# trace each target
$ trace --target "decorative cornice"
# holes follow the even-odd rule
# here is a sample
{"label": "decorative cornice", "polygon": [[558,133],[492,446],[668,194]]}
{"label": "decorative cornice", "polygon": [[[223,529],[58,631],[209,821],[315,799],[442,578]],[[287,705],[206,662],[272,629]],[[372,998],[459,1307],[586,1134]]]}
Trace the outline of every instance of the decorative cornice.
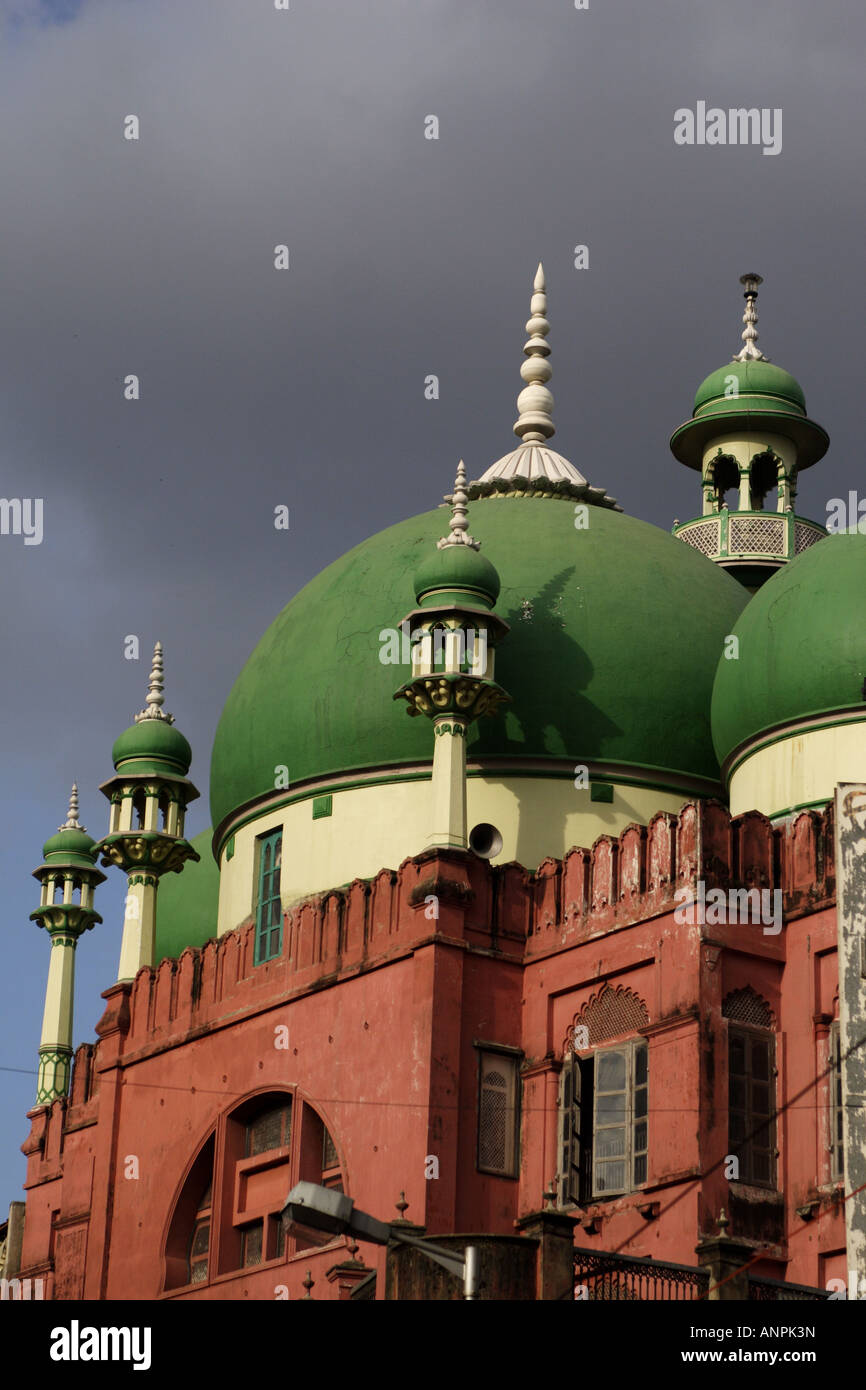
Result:
{"label": "decorative cornice", "polygon": [[29,920],[36,921],[40,927],[45,928],[52,937],[52,944],[56,944],[63,937],[63,944],[75,945],[75,940],[97,923],[102,923],[102,917],[92,909],[87,909],[76,903],[58,903],[44,905],[29,914]]}
{"label": "decorative cornice", "polygon": [[180,872],[186,860],[198,861],[201,857],[188,841],[159,832],[127,831],[107,835],[95,845],[94,852],[102,855],[102,866],[114,865],[128,872],[133,868],[150,869],[152,873]]}
{"label": "decorative cornice", "polygon": [[395,700],[403,698],[407,701],[408,713],[413,716],[421,714],[431,717],[439,715],[461,715],[469,722],[485,714],[494,712],[501,704],[512,701],[510,697],[497,683],[463,674],[437,674],[428,676],[420,676],[400,688],[394,695]]}

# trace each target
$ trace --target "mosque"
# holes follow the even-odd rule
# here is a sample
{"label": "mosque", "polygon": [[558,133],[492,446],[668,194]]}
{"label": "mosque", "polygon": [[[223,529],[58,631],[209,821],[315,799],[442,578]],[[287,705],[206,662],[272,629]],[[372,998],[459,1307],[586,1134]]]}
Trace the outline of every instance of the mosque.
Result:
{"label": "mosque", "polygon": [[[866,535],[834,533],[795,511],[799,473],[819,462],[830,444],[795,379],[758,349],[756,275],[744,276],[743,347],[699,385],[691,417],[672,433],[671,451],[699,480],[700,514],[666,532],[632,516],[553,448],[546,283],[539,265],[531,298],[513,449],[471,482],[461,462],[447,503],[388,528],[336,559],[291,599],[260,640],[227,697],[209,765],[212,829],[186,840],[192,749],[165,706],[163,652],[157,642],[144,706],[113,746],[106,833],[94,839],[80,822],[76,787],[63,826],[44,844],[33,921],[50,939],[44,1018],[15,1272],[57,1299],[459,1298],[459,1283],[418,1257],[285,1222],[288,1191],[301,1180],[344,1193],[394,1229],[480,1250],[480,1298],[814,1297],[866,1267],[866,1175],[863,966],[866,955],[866,702]],[[80,938],[118,927],[119,975],[105,990],[94,1043],[74,1044],[73,965]],[[95,906],[106,870],[127,876],[124,922],[104,924]],[[168,653],[172,703],[182,704],[183,656]]]}

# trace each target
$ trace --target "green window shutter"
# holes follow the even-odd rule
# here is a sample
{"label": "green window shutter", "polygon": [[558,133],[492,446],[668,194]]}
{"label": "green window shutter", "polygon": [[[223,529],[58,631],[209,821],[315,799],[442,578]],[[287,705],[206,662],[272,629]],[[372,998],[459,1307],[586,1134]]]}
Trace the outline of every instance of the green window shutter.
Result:
{"label": "green window shutter", "polygon": [[282,912],[280,892],[282,832],[276,831],[260,839],[259,846],[258,889],[257,894],[255,965],[280,955],[282,943]]}

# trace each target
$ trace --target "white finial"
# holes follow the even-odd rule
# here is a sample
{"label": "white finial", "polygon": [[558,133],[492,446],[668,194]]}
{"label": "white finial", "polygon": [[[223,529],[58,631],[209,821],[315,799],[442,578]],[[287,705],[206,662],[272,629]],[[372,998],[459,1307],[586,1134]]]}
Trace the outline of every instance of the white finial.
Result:
{"label": "white finial", "polygon": [[520,374],[526,385],[517,398],[519,417],[513,428],[515,433],[524,443],[543,442],[556,432],[552,418],[553,396],[544,383],[550,379],[552,370],[547,360],[551,349],[545,340],[550,328],[546,315],[547,304],[546,287],[543,266],[539,263],[534,282],[534,292],[531,299],[531,315],[525,326],[529,337],[523,349],[527,360],[521,365]]}
{"label": "white finial", "polygon": [[474,539],[468,532],[466,473],[462,458],[458,465],[453,494],[447,495],[444,500],[451,503],[452,509],[449,535],[437,541],[437,548],[441,549],[455,545],[465,545],[476,550],[480,549],[480,542]]}
{"label": "white finial", "polygon": [[156,641],[154,649],[153,661],[149,681],[149,686],[146,699],[146,708],[134,716],[134,722],[139,723],[145,720],[158,719],[170,723],[174,723],[174,716],[162,710],[164,699],[163,686],[164,688],[162,649],[162,642]]}
{"label": "white finial", "polygon": [[78,818],[79,807],[78,800],[78,791],[77,784],[73,783],[70,795],[68,813],[66,822],[57,829],[61,830],[74,829],[74,830],[85,831],[85,827],[80,824]]}
{"label": "white finial", "polygon": [[744,362],[753,361],[770,361],[757,346],[758,334],[756,326],[757,322],[757,315],[755,307],[759,285],[763,282],[761,276],[756,274],[748,274],[740,277],[740,282],[745,288],[746,307],[743,316],[744,330],[741,336],[744,343],[743,349],[731,359]]}

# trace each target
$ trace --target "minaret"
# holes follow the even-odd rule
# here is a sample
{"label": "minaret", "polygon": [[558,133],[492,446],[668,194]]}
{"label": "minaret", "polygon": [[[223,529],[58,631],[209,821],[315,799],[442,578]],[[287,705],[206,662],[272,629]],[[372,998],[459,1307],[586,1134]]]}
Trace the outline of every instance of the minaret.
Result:
{"label": "minaret", "polygon": [[198,860],[200,856],[183,836],[185,807],[200,794],[187,777],[192,753],[186,738],[174,726],[174,716],[164,711],[162,643],[156,642],[145,708],[135,715],[134,724],[115,741],[112,754],[116,775],[100,787],[111,803],[110,832],[94,847],[104,866],[115,865],[127,873],[128,881],[118,980],[132,980],[140,968],[154,964],[157,889],[161,874],[181,871],[187,859]]}
{"label": "minaret", "polygon": [[47,930],[52,941],[39,1054],[37,1105],[48,1104],[68,1093],[72,1052],[75,949],[79,936],[103,920],[93,907],[94,890],[106,877],[96,866],[95,843],[78,821],[78,788],[73,783],[66,822],[43,846],[43,863],[33,872],[41,885],[41,905],[29,917]]}
{"label": "minaret", "polygon": [[[743,345],[727,365],[708,376],[697,390],[692,418],[675,431],[669,444],[676,459],[701,473],[703,498],[702,517],[674,525],[672,533],[732,573],[751,592],[784,564],[828,533],[822,525],[794,514],[798,474],[822,458],[830,442],[824,429],[807,417],[804,393],[793,375],[772,364],[758,347],[756,299],[762,276],[752,273],[740,277],[745,299]],[[764,511],[765,499],[774,488],[777,492],[775,511]],[[733,507],[726,501],[729,492],[736,493]]]}
{"label": "minaret", "polygon": [[406,699],[410,716],[425,715],[433,721],[432,815],[428,845],[467,848],[466,772],[466,742],[468,727],[474,719],[495,709],[510,696],[493,680],[495,643],[509,628],[493,611],[501,583],[493,565],[478,553],[480,543],[469,534],[465,467],[460,460],[453,494],[445,498],[452,510],[450,529],[415,574],[414,587],[418,607],[403,620],[403,631],[408,624],[412,658],[412,679],[395,692],[394,699]]}

